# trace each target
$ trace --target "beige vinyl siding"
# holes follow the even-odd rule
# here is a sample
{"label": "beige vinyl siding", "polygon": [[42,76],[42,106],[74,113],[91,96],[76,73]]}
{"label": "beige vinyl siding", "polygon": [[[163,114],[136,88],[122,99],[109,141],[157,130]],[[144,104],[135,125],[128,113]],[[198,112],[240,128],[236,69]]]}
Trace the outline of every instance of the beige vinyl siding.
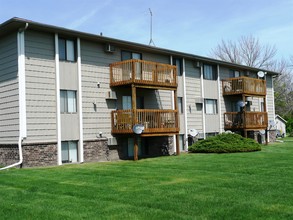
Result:
{"label": "beige vinyl siding", "polygon": [[18,78],[17,74],[18,70],[17,39],[17,34],[13,33],[4,37],[0,39],[0,144],[11,143],[17,143],[19,134],[19,101]]}
{"label": "beige vinyl siding", "polygon": [[201,132],[203,131],[202,110],[203,109],[197,109],[196,102],[196,98],[201,98],[201,87],[200,72],[200,68],[197,68],[193,66],[193,61],[186,60],[185,63],[185,68],[186,74],[185,72],[186,80],[186,103],[187,107],[186,111],[187,115],[187,123],[188,129],[194,128],[195,129]]}
{"label": "beige vinyl siding", "polygon": [[268,119],[269,121],[272,120],[276,119],[275,118],[274,111],[275,113],[274,98],[273,85],[273,81],[272,76],[267,75],[266,78],[267,85],[266,83],[267,89],[267,103]]}
{"label": "beige vinyl siding", "polygon": [[[110,75],[109,64],[121,61],[121,49],[117,47],[116,48],[115,52],[111,53],[104,52],[104,45],[102,44],[90,42],[82,40],[81,43],[81,60],[82,82],[83,108],[83,128],[84,140],[95,139],[101,131],[105,137],[111,137],[111,111],[122,108],[121,100],[123,95],[127,95],[131,96],[131,91],[118,88],[113,88],[116,92],[117,96],[117,100],[106,99],[106,93],[111,90],[109,85],[110,81]],[[138,89],[137,96],[143,96],[145,100],[145,108],[156,109],[160,108],[165,109],[171,109],[171,92],[162,90],[156,91]],[[142,58],[145,60],[163,63],[169,63],[169,56],[154,55],[142,52]],[[140,52],[130,49],[122,49],[127,51]],[[96,86],[99,82],[101,87]]]}
{"label": "beige vinyl siding", "polygon": [[[81,65],[82,79],[83,123],[83,128],[84,140],[96,139],[99,132],[102,132],[105,137],[111,137],[111,111],[116,109],[115,100],[106,100],[106,92],[110,91],[109,83],[110,79],[109,64],[115,62],[121,61],[121,53],[118,49],[113,53],[108,53],[104,52],[104,45],[96,43],[89,42],[81,40]],[[97,85],[98,81],[100,84],[100,89]],[[94,103],[96,104],[96,109],[94,104]]]}
{"label": "beige vinyl siding", "polygon": [[25,52],[26,58],[25,62],[26,76],[26,97],[27,119],[27,138],[25,141],[29,142],[38,141],[56,141],[56,107],[55,74],[55,62],[54,35],[31,31],[25,31]]}

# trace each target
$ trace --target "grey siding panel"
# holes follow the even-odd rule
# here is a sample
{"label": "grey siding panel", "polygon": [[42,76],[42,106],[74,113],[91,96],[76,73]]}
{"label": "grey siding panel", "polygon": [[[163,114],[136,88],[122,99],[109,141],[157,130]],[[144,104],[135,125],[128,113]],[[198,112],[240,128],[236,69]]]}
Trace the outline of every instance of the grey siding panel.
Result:
{"label": "grey siding panel", "polygon": [[218,82],[215,80],[204,80],[203,86],[204,88],[204,94],[205,98],[216,99],[218,99]]}
{"label": "grey siding panel", "polygon": [[207,115],[205,116],[206,126],[206,131],[207,133],[211,132],[211,133],[215,132],[219,132],[220,128],[219,123],[219,115]]}
{"label": "grey siding panel", "polygon": [[77,69],[78,71],[77,63],[73,62],[59,62],[60,68],[60,89],[73,90],[77,90],[78,88],[78,76]]}
{"label": "grey siding panel", "polygon": [[[222,102],[218,100],[218,93],[220,92],[218,88],[218,81],[214,80],[204,80],[204,98],[207,99],[216,99],[218,102],[218,109],[219,107],[219,103]],[[215,115],[206,115],[205,118],[206,128],[206,132],[219,132],[219,118],[220,118],[219,114]]]}
{"label": "grey siding panel", "polygon": [[185,64],[186,86],[186,100],[187,110],[186,108],[187,114],[187,128],[189,129],[193,128],[198,130],[199,131],[203,131],[202,110],[203,109],[198,109],[196,105],[196,98],[202,97],[201,96],[201,89],[200,72],[200,68],[195,68],[192,61],[186,60]]}
{"label": "grey siding panel", "polygon": [[170,58],[169,56],[154,54],[147,53],[143,53],[142,56],[143,60],[145,60],[149,61],[162,63],[166,64],[170,64]]}
{"label": "grey siding panel", "polygon": [[27,119],[27,142],[38,141],[56,141],[56,113],[55,68],[55,50],[54,35],[39,32],[27,31],[25,35],[26,71],[26,97]]}
{"label": "grey siding panel", "polygon": [[78,114],[61,114],[61,139],[62,141],[67,140],[78,140],[79,138],[79,126],[77,126],[79,122],[78,119]]}
{"label": "grey siding panel", "polygon": [[19,134],[19,105],[18,98],[19,94],[18,85],[18,71],[17,38],[17,34],[13,33],[4,37],[0,39],[0,143],[17,143]]}

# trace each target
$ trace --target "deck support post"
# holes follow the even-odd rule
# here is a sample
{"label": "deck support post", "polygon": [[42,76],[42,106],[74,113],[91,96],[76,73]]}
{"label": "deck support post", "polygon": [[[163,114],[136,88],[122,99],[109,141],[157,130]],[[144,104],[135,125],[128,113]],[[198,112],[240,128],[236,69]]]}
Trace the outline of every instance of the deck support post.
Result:
{"label": "deck support post", "polygon": [[134,137],[134,161],[137,161],[138,159],[138,135],[134,134],[133,139]]}
{"label": "deck support post", "polygon": [[[132,116],[132,128],[136,123],[137,125],[137,118],[136,111],[137,109],[136,104],[137,106],[136,99],[136,88],[133,83],[132,86],[132,111],[133,109]],[[136,134],[135,133],[133,137],[134,139],[134,161],[137,161],[138,159],[138,138]]]}

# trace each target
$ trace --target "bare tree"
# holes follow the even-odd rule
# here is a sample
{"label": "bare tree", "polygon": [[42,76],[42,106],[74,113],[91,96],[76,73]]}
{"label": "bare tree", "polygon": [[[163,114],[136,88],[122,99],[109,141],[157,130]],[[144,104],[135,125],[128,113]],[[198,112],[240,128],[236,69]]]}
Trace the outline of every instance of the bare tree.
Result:
{"label": "bare tree", "polygon": [[275,57],[277,50],[275,46],[268,45],[262,45],[258,39],[250,35],[251,36],[241,36],[238,40],[234,41],[228,40],[227,41],[223,40],[212,50],[210,55],[215,58],[229,62],[245,65],[247,66],[265,69],[280,73],[280,75],[274,79],[275,105],[276,113],[288,118],[293,117],[293,54],[288,61],[284,59],[277,61]]}
{"label": "bare tree", "polygon": [[283,59],[279,61],[274,63],[270,68],[270,70],[281,73],[278,77],[274,79],[275,102],[275,106],[276,112],[284,117],[289,117],[293,116],[293,80],[292,69],[289,62],[287,60]]}
{"label": "bare tree", "polygon": [[211,56],[218,59],[234,63],[246,65],[252,67],[263,68],[267,68],[271,66],[274,62],[274,58],[276,54],[277,50],[276,50],[275,46],[265,45],[261,45],[258,39],[250,35],[251,36],[244,36],[240,37],[238,41],[234,42],[230,40],[226,41],[222,40],[221,43],[216,46],[211,52]]}

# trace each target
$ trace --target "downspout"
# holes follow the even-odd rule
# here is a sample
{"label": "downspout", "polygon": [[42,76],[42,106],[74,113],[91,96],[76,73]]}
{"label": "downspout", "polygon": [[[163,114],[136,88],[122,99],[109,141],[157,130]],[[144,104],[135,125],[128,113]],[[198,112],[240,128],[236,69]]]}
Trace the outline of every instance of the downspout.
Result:
{"label": "downspout", "polygon": [[29,24],[27,23],[26,23],[24,28],[20,28],[17,34],[18,59],[18,67],[19,89],[19,134],[18,143],[19,157],[19,161],[11,165],[5,166],[7,167],[0,168],[0,170],[3,170],[18,166],[22,164],[23,162],[22,143],[23,139],[27,137],[26,130],[26,111],[25,104],[26,106],[25,99],[25,71],[24,42],[24,33],[26,29],[27,29]]}
{"label": "downspout", "polygon": [[[175,109],[174,96],[174,91],[172,91],[171,94],[171,107],[173,111]],[[173,135],[173,141],[174,145],[173,149],[175,153],[177,153],[176,150],[177,149],[176,146],[177,148],[176,143],[176,135]],[[173,57],[174,56],[170,55],[170,64],[173,65]]]}
{"label": "downspout", "polygon": [[57,33],[55,33],[55,75],[56,93],[56,115],[57,137],[57,163],[58,165],[62,165],[62,159],[61,152],[62,154],[61,145],[61,124],[60,105],[60,74],[59,55],[59,45],[58,43],[59,37]]}
{"label": "downspout", "polygon": [[81,68],[81,49],[80,38],[78,38],[77,41],[77,51],[78,59],[77,57],[78,71],[78,97],[79,105],[78,103],[79,119],[79,161],[80,163],[84,162],[84,158],[83,139],[83,121],[82,102],[82,78],[81,73],[82,75]]}
{"label": "downspout", "polygon": [[17,166],[21,165],[23,162],[22,147],[22,143],[23,139],[20,135],[19,137],[18,144],[19,156],[19,160],[18,162],[8,166],[1,168],[0,167],[0,171],[3,170],[11,168]]}
{"label": "downspout", "polygon": [[218,83],[217,81],[218,87],[218,106],[219,122],[219,133],[222,133],[223,132],[222,115],[222,108],[221,91],[222,90],[220,78],[220,69],[218,64],[217,67],[217,79]]}
{"label": "downspout", "polygon": [[202,108],[202,122],[204,139],[206,139],[206,133],[205,118],[205,105],[204,96],[205,98],[204,92],[204,88],[203,73],[203,65],[201,65],[200,69],[201,79],[200,77],[201,83],[201,97],[203,101]]}
{"label": "downspout", "polygon": [[187,122],[187,103],[186,99],[187,101],[186,90],[186,71],[185,64],[185,60],[183,57],[182,61],[183,71],[182,78],[183,76],[183,100],[184,104],[183,105],[184,121],[184,134],[185,132],[184,137],[185,142],[184,144],[186,147],[186,149],[184,150],[188,151],[188,141],[187,132],[188,134],[187,127],[188,127]]}

